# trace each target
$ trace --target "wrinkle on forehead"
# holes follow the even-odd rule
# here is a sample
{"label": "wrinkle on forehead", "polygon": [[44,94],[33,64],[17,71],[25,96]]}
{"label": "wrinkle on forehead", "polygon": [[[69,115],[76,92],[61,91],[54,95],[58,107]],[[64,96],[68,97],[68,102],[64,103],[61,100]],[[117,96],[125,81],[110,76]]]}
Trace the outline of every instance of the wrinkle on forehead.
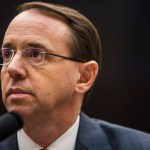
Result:
{"label": "wrinkle on forehead", "polygon": [[54,35],[58,36],[63,35],[66,37],[66,35],[70,35],[67,33],[70,31],[68,26],[67,25],[64,20],[57,18],[59,17],[50,16],[43,14],[35,10],[28,10],[24,12],[23,12],[14,18],[10,24],[5,34],[5,36],[8,35],[17,35],[15,34],[24,35],[35,35],[39,34],[39,36],[44,36],[48,37],[53,34]]}
{"label": "wrinkle on forehead", "polygon": [[[43,36],[43,35],[47,37],[48,39],[50,35],[57,32],[55,32],[56,29],[55,28],[51,28],[51,30],[48,29],[44,26],[38,24],[30,23],[31,24],[27,23],[28,24],[24,23],[20,22],[22,23],[18,23],[17,27],[15,23],[15,25],[10,25],[8,29],[10,30],[7,30],[5,35],[7,36],[8,35],[36,35],[38,34],[39,36]],[[36,25],[36,29],[35,27]]]}

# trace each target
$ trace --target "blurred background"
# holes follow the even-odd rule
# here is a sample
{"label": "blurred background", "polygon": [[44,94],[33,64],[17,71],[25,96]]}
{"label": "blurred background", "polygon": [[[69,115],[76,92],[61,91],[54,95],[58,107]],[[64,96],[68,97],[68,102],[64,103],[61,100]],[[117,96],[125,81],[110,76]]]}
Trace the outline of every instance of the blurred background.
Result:
{"label": "blurred background", "polygon": [[[83,111],[90,116],[100,118],[107,121],[148,132],[150,132],[150,116],[149,112],[150,96],[150,34],[150,1],[142,0],[117,0],[119,1],[111,0],[44,0],[42,1],[62,4],[71,7],[79,11],[90,19],[96,27],[100,34],[102,44],[103,52],[103,57],[101,69],[96,83],[92,94],[89,100],[83,108]],[[18,5],[22,3],[32,1],[30,0],[7,0],[3,1],[0,1],[0,40],[2,43],[3,36],[6,29],[8,25],[11,20],[15,15],[15,10]],[[0,102],[0,115],[6,112],[1,100]]]}

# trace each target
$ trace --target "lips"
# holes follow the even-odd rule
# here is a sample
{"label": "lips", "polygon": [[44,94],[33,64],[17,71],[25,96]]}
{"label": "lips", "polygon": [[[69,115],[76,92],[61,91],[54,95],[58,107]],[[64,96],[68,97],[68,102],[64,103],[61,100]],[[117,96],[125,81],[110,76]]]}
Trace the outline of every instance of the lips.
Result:
{"label": "lips", "polygon": [[24,90],[20,89],[9,89],[7,93],[6,94],[7,97],[11,95],[16,95],[19,94],[17,95],[22,94],[32,94]]}

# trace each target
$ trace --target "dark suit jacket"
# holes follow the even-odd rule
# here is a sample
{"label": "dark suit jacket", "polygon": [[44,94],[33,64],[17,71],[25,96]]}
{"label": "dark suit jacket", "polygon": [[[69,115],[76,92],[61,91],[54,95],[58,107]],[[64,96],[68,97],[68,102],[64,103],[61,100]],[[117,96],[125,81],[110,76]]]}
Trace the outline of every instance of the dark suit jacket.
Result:
{"label": "dark suit jacket", "polygon": [[[139,131],[131,129],[116,125],[100,120],[95,119],[91,119],[84,114],[82,112],[80,122],[78,134],[76,143],[76,147],[75,150],[150,150],[150,135],[146,133]],[[17,135],[15,134],[10,137],[0,142],[0,150],[18,150]],[[69,138],[68,141],[69,143]]]}

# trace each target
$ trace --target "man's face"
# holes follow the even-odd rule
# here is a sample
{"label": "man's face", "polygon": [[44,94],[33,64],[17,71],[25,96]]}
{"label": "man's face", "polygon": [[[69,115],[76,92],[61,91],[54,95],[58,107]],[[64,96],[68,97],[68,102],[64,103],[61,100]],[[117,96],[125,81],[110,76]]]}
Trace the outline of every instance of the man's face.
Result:
{"label": "man's face", "polygon": [[8,111],[15,110],[21,113],[22,115],[27,116],[47,114],[54,114],[69,109],[71,109],[75,92],[76,83],[78,82],[79,74],[79,64],[75,62],[70,61],[60,58],[56,57],[46,58],[42,65],[38,66],[31,64],[22,57],[21,50],[23,50],[30,47],[43,48],[46,52],[50,52],[66,56],[70,56],[69,50],[67,44],[69,29],[63,20],[61,20],[53,16],[47,16],[40,13],[34,10],[28,10],[18,15],[10,24],[8,28],[4,37],[3,44],[3,48],[11,48],[17,50],[17,52],[9,65],[3,66],[1,73],[2,87],[2,95],[3,101]]}

